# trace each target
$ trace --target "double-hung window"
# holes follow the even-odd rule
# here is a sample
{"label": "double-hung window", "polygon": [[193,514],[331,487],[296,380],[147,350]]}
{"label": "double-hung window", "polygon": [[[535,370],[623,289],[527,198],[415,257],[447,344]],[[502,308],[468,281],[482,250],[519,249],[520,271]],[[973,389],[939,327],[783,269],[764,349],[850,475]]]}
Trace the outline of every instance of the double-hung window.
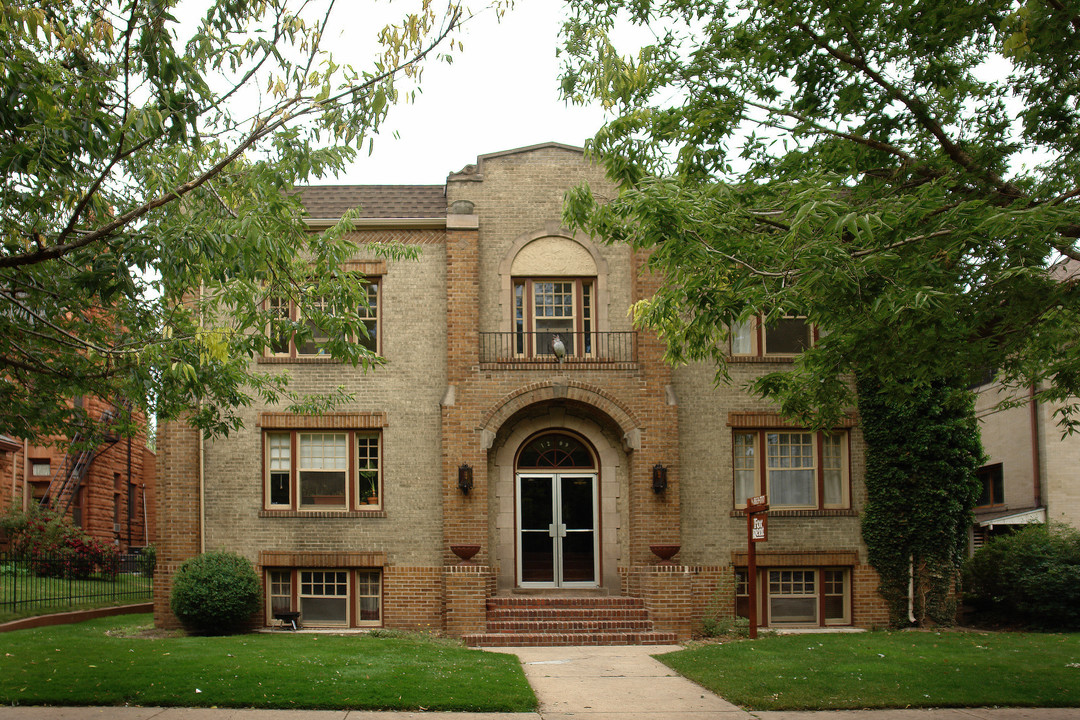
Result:
{"label": "double-hung window", "polygon": [[788,315],[778,318],[765,325],[757,318],[732,326],[730,335],[731,353],[735,357],[790,356],[797,355],[814,343],[816,335],[815,328],[802,316]]}
{"label": "double-hung window", "polygon": [[380,508],[381,466],[381,435],[376,431],[269,431],[264,434],[265,472],[265,507],[269,510],[375,510]]}
{"label": "double-hung window", "polygon": [[519,278],[513,279],[513,297],[514,351],[516,355],[529,357],[552,356],[554,336],[559,335],[568,357],[586,357],[593,354],[596,316],[595,282],[593,278],[567,278],[545,279]]}
{"label": "double-hung window", "polygon": [[745,507],[747,498],[765,494],[772,509],[818,509],[847,507],[849,503],[848,432],[815,433],[787,429],[738,431],[733,432],[733,482],[735,507]]}
{"label": "double-hung window", "polygon": [[[299,343],[293,335],[277,327],[272,328],[269,355],[275,357],[314,357],[327,356],[326,345],[330,337],[328,331],[317,324],[314,320],[303,317],[298,304],[285,298],[271,296],[267,301],[267,310],[272,319],[305,324],[310,331],[310,337]],[[363,334],[353,339],[356,343],[375,353],[379,352],[380,283],[377,279],[367,283],[368,306],[356,308],[364,330]],[[332,312],[333,310],[324,298],[317,298],[310,304],[321,312]]]}

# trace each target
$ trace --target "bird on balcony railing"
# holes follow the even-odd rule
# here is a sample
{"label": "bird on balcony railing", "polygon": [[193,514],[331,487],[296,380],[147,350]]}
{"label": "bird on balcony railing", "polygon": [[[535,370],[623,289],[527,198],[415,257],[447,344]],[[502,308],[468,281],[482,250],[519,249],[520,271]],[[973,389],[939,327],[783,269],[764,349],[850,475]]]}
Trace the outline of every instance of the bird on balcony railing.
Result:
{"label": "bird on balcony railing", "polygon": [[566,348],[559,334],[555,334],[551,336],[551,352],[555,355],[557,362],[561,364],[566,354]]}

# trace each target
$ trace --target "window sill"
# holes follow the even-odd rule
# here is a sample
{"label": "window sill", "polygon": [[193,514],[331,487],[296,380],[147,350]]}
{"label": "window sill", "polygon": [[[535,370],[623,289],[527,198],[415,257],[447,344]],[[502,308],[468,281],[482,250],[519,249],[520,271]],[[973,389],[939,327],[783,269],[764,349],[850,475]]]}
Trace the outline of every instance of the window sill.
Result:
{"label": "window sill", "polygon": [[796,355],[769,355],[761,356],[729,355],[727,359],[728,363],[738,364],[757,363],[769,363],[773,364],[780,363],[790,363],[795,361],[800,356]]}
{"label": "window sill", "polygon": [[554,360],[521,358],[521,359],[480,363],[480,370],[484,371],[495,370],[536,370],[551,371],[557,369],[561,371],[588,370],[610,370],[635,371],[639,368],[637,362],[605,360],[568,360],[560,364]]}
{"label": "window sill", "polygon": [[[858,517],[858,511],[848,508],[830,508],[826,509],[770,510],[767,513],[770,518],[779,517]],[[745,509],[732,509],[729,514],[730,517],[746,517]]]}
{"label": "window sill", "polygon": [[257,356],[255,361],[259,364],[339,364],[343,361],[328,355],[316,356],[285,356]]}
{"label": "window sill", "polygon": [[382,509],[373,510],[351,511],[342,510],[324,511],[272,510],[259,510],[259,518],[383,518],[387,517],[386,511]]}

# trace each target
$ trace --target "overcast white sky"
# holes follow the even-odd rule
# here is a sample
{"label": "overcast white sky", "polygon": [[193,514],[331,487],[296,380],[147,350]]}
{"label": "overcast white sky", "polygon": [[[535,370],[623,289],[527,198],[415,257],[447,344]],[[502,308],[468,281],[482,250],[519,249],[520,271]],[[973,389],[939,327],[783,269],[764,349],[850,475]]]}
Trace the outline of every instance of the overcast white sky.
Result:
{"label": "overcast white sky", "polygon": [[[443,184],[447,175],[474,161],[478,155],[549,141],[580,145],[601,126],[604,114],[597,108],[586,109],[568,106],[558,99],[558,61],[556,55],[562,3],[557,0],[517,0],[515,8],[507,12],[500,24],[489,10],[467,23],[462,38],[465,47],[452,64],[433,63],[426,66],[416,103],[393,106],[369,156],[362,152],[348,173],[338,178],[339,183],[380,184]],[[346,28],[344,44],[338,39],[332,46],[335,59],[364,67],[363,57],[346,58],[351,49]],[[364,15],[359,8],[371,8],[370,0],[354,0],[355,8],[344,9],[343,16],[355,14],[361,23]]]}

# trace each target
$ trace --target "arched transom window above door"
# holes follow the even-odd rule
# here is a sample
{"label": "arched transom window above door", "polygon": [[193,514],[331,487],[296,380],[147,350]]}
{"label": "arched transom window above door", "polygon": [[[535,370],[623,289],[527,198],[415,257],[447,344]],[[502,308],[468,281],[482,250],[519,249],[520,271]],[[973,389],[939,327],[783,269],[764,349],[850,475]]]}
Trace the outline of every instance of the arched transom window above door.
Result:
{"label": "arched transom window above door", "polygon": [[582,441],[570,435],[559,433],[548,433],[535,438],[522,447],[517,463],[518,468],[533,469],[587,470],[594,469],[596,464],[593,454]]}

